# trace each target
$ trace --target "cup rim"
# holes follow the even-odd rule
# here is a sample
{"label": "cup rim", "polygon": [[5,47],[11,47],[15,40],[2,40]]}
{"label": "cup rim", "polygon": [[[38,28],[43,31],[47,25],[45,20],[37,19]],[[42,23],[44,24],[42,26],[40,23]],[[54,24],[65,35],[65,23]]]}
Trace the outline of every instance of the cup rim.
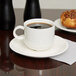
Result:
{"label": "cup rim", "polygon": [[[46,23],[54,26],[48,28],[44,28],[47,29],[51,28],[55,26],[55,24],[52,20],[41,18],[33,18],[35,19],[30,19],[24,22],[24,27],[26,27],[32,29],[33,29],[35,28],[32,28],[26,26],[31,23],[37,23],[39,22]],[[35,29],[36,30],[37,30],[39,29]],[[43,29],[42,28],[42,30],[43,30]]]}

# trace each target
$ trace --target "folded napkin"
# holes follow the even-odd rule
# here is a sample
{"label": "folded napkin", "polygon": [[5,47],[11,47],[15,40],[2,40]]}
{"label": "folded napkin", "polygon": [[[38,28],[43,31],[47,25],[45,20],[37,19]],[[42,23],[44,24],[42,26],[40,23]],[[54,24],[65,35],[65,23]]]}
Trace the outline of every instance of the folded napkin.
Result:
{"label": "folded napkin", "polygon": [[67,63],[67,64],[71,65],[76,62],[76,42],[75,42],[68,40],[67,40],[69,44],[69,46],[68,50],[64,53],[60,55],[52,57],[51,58],[59,61]]}

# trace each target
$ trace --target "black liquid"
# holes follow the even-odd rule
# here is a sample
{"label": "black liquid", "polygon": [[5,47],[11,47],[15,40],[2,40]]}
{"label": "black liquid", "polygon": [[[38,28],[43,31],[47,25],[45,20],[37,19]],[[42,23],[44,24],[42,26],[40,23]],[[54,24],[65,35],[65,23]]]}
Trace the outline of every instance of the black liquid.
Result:
{"label": "black liquid", "polygon": [[26,0],[26,4],[24,12],[24,21],[25,21],[29,19],[37,18],[41,18],[41,12],[39,2],[39,0]]}
{"label": "black liquid", "polygon": [[33,24],[29,24],[28,27],[36,29],[43,29],[47,28],[52,27],[52,25],[44,23],[31,23]]}
{"label": "black liquid", "polygon": [[14,29],[15,23],[15,16],[12,3],[12,0],[0,0],[0,30],[9,30]]}

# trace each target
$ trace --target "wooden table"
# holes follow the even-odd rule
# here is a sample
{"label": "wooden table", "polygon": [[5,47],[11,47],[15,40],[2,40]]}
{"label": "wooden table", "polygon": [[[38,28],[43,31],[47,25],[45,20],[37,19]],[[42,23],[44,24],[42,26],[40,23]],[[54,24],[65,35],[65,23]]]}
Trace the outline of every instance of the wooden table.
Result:
{"label": "wooden table", "polygon": [[[0,30],[0,76],[76,76],[76,63],[75,63],[72,65],[71,66],[61,62],[48,58],[41,58],[43,59],[36,58],[32,58],[25,56],[23,56],[12,51],[9,47],[9,43],[12,38],[13,40],[13,36],[12,31],[13,30],[7,31]],[[60,15],[64,10],[53,9],[51,10],[44,10],[43,8],[42,12],[42,16],[43,18],[47,18],[53,20],[55,20],[60,17]],[[60,30],[61,29],[57,29],[56,31],[56,35],[58,35],[62,37],[76,42],[76,33],[72,33]],[[23,24],[23,9],[15,9],[16,19],[16,25]]]}

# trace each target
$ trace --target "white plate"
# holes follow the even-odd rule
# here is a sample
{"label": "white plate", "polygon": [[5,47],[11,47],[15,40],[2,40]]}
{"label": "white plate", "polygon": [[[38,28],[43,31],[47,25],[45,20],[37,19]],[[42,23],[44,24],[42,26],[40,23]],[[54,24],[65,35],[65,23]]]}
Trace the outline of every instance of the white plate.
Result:
{"label": "white plate", "polygon": [[58,20],[55,20],[55,23],[56,27],[57,27],[62,30],[70,32],[76,33],[76,29],[69,29],[63,26],[61,23],[60,19],[56,19]]}
{"label": "white plate", "polygon": [[43,51],[35,51],[30,49],[26,47],[23,41],[24,40],[18,40],[14,38],[15,39],[11,40],[10,44],[9,44],[11,49],[15,52],[25,56],[33,57],[38,58],[44,58],[58,55],[64,52],[68,49],[68,44],[66,40],[60,37],[55,35],[53,47],[47,50]]}

